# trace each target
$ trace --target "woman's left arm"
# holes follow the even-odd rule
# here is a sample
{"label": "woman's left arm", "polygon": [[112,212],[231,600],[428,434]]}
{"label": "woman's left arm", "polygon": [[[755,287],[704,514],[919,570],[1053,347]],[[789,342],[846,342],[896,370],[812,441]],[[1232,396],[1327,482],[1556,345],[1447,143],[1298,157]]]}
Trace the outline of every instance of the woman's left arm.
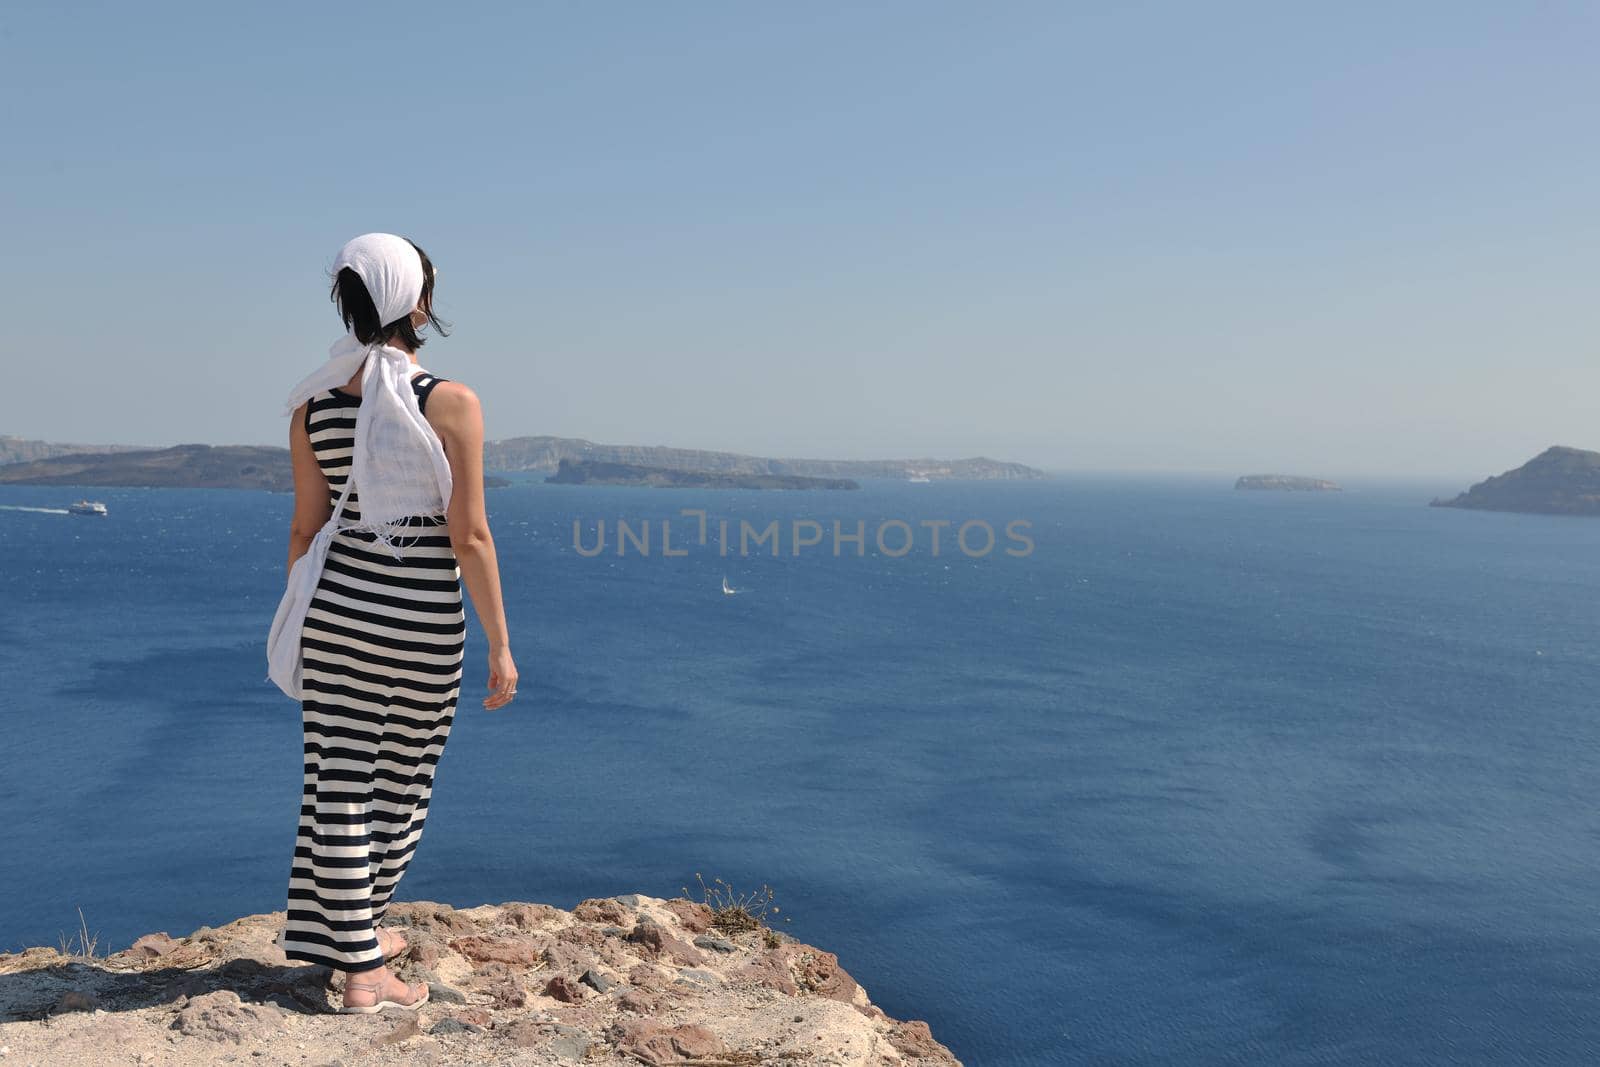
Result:
{"label": "woman's left arm", "polygon": [[331,516],[333,507],[329,497],[329,485],[317,459],[305,427],[307,402],[296,409],[291,419],[290,444],[295,496],[294,511],[290,527],[288,558],[289,569],[307,551],[313,538]]}

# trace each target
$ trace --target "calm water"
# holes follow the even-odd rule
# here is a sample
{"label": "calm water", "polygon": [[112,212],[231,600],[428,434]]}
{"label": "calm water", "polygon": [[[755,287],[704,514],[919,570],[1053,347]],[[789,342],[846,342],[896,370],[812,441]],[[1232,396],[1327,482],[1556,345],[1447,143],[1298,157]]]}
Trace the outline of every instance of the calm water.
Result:
{"label": "calm water", "polygon": [[[461,713],[441,765],[427,834],[398,895],[467,905],[518,898],[559,904],[633,891],[671,897],[700,873],[749,889],[770,882],[792,934],[833,951],[891,1015],[920,1018],[971,1065],[1229,1063],[1594,1063],[1600,1056],[1600,821],[1594,801],[1600,734],[1600,522],[1421,508],[1444,484],[1319,495],[1236,494],[1225,484],[1080,480],[1028,485],[872,485],[857,495],[517,487],[490,494],[522,684],[512,711],[482,712],[484,644],[473,624]],[[54,941],[84,913],[114,951],[150,929],[175,933],[282,906],[300,794],[300,712],[265,680],[263,639],[282,584],[289,498],[252,492],[84,490],[110,506],[104,521],[1,508],[0,949]],[[698,506],[717,518],[868,520],[868,555],[833,557],[829,542],[792,557],[717,558],[714,544],[679,558],[580,557],[570,523],[671,517]],[[899,560],[873,552],[870,530],[882,519],[1031,520],[1034,554],[973,559],[925,535]],[[80,490],[2,487],[0,506],[61,506]]]}

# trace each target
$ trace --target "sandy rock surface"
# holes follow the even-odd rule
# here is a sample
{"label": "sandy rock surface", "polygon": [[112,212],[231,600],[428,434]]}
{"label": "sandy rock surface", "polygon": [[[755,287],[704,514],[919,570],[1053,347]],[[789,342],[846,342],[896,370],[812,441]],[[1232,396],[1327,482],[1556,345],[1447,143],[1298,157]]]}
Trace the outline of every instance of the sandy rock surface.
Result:
{"label": "sandy rock surface", "polygon": [[391,905],[385,925],[404,934],[409,947],[389,965],[402,979],[430,984],[430,1001],[416,1011],[391,1008],[374,1015],[337,1015],[343,974],[287,961],[276,943],[284,913],[252,915],[178,939],[151,933],[116,955],[91,960],[67,957],[48,947],[0,954],[0,1066],[85,1067],[92,1065],[284,1064],[311,1067],[365,1063],[638,1066],[940,1067],[960,1064],[920,1021],[896,1021],[878,1009],[832,954],[767,930],[731,932],[713,927],[713,911],[696,901],[632,895],[585,900],[570,912],[540,904],[515,902],[460,910],[426,901]]}

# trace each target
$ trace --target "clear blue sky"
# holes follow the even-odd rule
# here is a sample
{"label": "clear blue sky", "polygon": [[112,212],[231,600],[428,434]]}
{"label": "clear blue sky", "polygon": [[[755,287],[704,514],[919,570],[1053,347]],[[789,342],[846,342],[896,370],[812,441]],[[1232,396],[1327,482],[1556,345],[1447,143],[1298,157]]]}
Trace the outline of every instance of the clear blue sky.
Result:
{"label": "clear blue sky", "polygon": [[1058,468],[1478,475],[1514,466],[1551,442],[1600,448],[1600,5],[1589,3],[953,3],[47,4],[12,1],[0,9],[3,367],[0,431],[69,442],[283,443],[282,398],[342,330],[325,296],[330,258],[346,238],[374,228],[412,235],[440,265],[439,309],[457,328],[422,351],[425,365],[480,392],[491,437],[543,432],[609,441],[832,457],[985,454]]}

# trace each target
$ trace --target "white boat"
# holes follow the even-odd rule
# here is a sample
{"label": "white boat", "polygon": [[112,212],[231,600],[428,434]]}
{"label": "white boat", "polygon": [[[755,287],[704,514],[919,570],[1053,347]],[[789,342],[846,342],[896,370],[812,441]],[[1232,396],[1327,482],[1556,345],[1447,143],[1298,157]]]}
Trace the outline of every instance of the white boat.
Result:
{"label": "white boat", "polygon": [[73,515],[106,516],[108,513],[105,505],[101,502],[97,501],[80,500],[69,505],[67,510]]}
{"label": "white boat", "polygon": [[726,595],[734,595],[739,591],[729,585],[727,578],[725,575],[722,579],[722,592]]}
{"label": "white boat", "polygon": [[906,480],[910,483],[930,483],[931,479],[919,472],[911,472],[910,477]]}

